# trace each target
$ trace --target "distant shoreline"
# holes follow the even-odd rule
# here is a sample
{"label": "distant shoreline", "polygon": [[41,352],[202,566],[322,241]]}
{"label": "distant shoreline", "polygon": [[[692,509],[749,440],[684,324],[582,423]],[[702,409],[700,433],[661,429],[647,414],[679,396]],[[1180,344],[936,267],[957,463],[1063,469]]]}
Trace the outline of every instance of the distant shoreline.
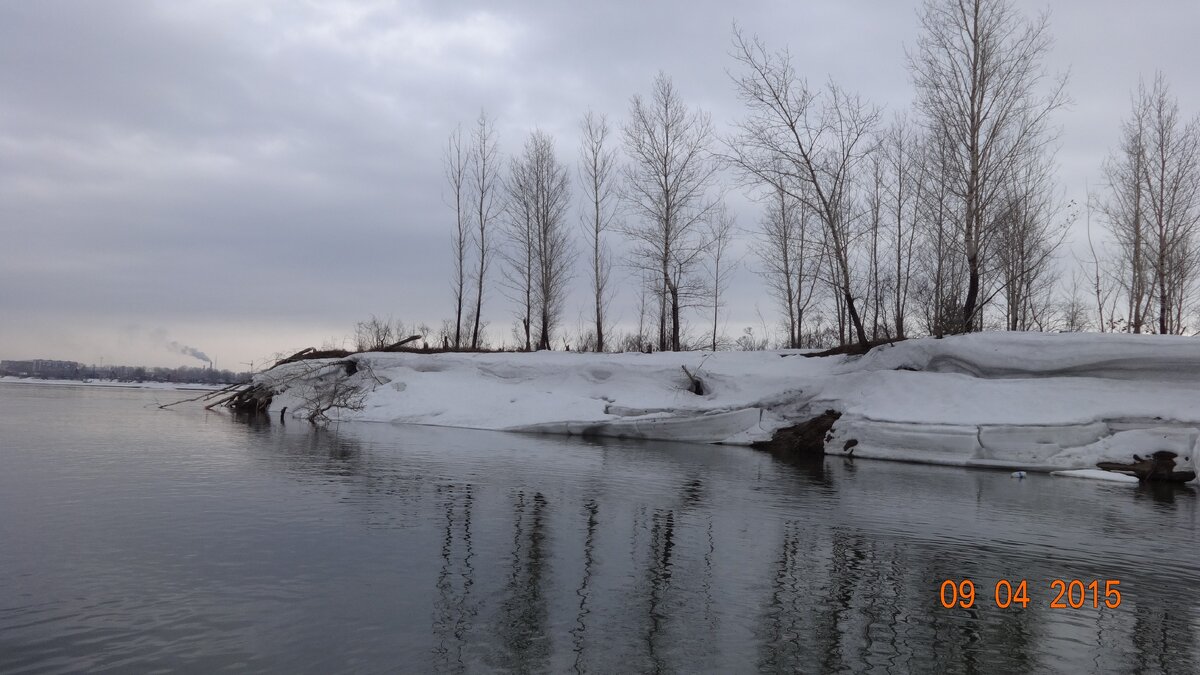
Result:
{"label": "distant shoreline", "polygon": [[190,391],[213,391],[225,388],[229,384],[183,383],[159,382],[130,382],[111,380],[92,380],[50,379],[10,376],[0,376],[0,384],[46,385],[55,386],[75,386],[105,388],[142,389]]}

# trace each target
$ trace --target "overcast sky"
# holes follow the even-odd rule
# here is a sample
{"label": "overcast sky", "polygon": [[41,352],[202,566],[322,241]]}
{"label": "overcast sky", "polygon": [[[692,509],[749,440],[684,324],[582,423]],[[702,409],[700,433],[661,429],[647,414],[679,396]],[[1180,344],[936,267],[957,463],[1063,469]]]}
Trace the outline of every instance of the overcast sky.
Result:
{"label": "overcast sky", "polygon": [[[793,53],[799,72],[818,83],[829,76],[893,112],[909,108],[912,93],[903,53],[917,40],[917,3],[892,0],[818,0],[742,3],[700,1],[569,3],[565,2],[455,3],[376,1],[15,1],[0,2],[0,356],[171,366],[198,363],[166,348],[171,340],[203,350],[221,366],[238,370],[278,352],[343,340],[356,321],[372,313],[437,324],[451,314],[448,265],[451,213],[446,204],[440,152],[448,132],[486,110],[498,119],[502,151],[512,152],[535,125],[555,135],[560,159],[575,162],[578,120],[589,107],[622,123],[632,94],[647,91],[656,71],[669,73],[688,102],[708,110],[721,131],[741,114],[727,74],[731,22]],[[1061,113],[1060,181],[1069,196],[1082,202],[1086,183],[1095,184],[1139,76],[1163,70],[1188,117],[1200,110],[1198,1],[1081,0],[1053,3],[1051,71],[1070,70],[1073,107]],[[756,275],[743,271],[735,285],[728,326],[732,335],[773,312]],[[493,338],[508,336],[513,307],[495,290],[484,305]],[[744,197],[732,197],[742,225],[753,226],[759,215]],[[572,331],[580,322],[582,295],[565,317]],[[620,297],[613,308],[627,321],[634,313]],[[1016,5],[1031,15],[1046,5],[1022,0]]]}

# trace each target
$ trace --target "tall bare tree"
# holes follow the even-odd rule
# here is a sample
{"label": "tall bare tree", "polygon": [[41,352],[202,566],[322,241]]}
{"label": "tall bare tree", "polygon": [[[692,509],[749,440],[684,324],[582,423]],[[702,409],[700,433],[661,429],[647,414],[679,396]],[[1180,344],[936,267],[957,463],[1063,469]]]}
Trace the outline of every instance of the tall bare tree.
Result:
{"label": "tall bare tree", "polygon": [[472,134],[472,145],[470,149],[470,165],[468,178],[474,201],[474,238],[479,258],[475,271],[476,293],[471,340],[471,349],[480,348],[482,310],[486,277],[493,253],[492,228],[502,208],[500,168],[500,162],[494,122],[482,110]]}
{"label": "tall bare tree", "polygon": [[[883,269],[884,248],[886,244],[887,196],[887,182],[890,176],[883,152],[874,152],[867,163],[865,190],[863,196],[865,233],[867,248],[867,290],[864,300],[864,312],[869,318],[871,341],[879,339],[883,335],[891,335],[886,323],[884,284],[888,282],[887,269]],[[880,144],[886,141],[886,137],[881,137]]]}
{"label": "tall bare tree", "polygon": [[624,146],[630,162],[624,166],[622,196],[638,217],[621,229],[633,242],[631,261],[636,268],[655,271],[660,304],[658,349],[678,351],[681,347],[680,309],[698,289],[693,273],[700,251],[699,228],[715,204],[708,194],[718,168],[711,154],[712,124],[706,112],[689,109],[667,75],[660,72],[654,81],[649,100],[637,94],[632,98],[629,119],[624,128]]}
{"label": "tall bare tree", "polygon": [[834,302],[846,312],[859,344],[866,345],[868,340],[855,299],[853,284],[852,255],[854,192],[863,161],[877,148],[873,133],[879,121],[878,109],[830,81],[822,91],[814,91],[796,74],[787,51],[769,52],[758,39],[748,39],[735,28],[734,57],[744,67],[744,73],[734,79],[738,94],[748,109],[748,116],[738,124],[738,131],[727,143],[733,163],[749,178],[781,191],[807,206],[821,220],[831,265],[831,280],[838,292]]}
{"label": "tall bare tree", "polygon": [[467,181],[468,173],[468,149],[463,146],[462,129],[459,125],[449,136],[444,157],[445,176],[450,188],[450,200],[455,211],[455,228],[452,232],[453,269],[452,286],[455,308],[455,324],[453,342],[454,348],[459,349],[462,345],[463,314],[467,279],[467,255],[471,234],[470,221],[467,211],[469,198]]}
{"label": "tall bare tree", "polygon": [[552,334],[561,322],[565,302],[576,254],[567,230],[566,218],[570,205],[570,180],[568,168],[557,159],[552,138],[547,134],[535,131],[530,140],[537,181],[536,222],[540,322],[539,320],[539,349],[552,349]]}
{"label": "tall bare tree", "polygon": [[530,168],[527,153],[510,159],[509,177],[505,184],[506,194],[506,243],[500,250],[506,264],[503,269],[505,285],[519,306],[518,318],[520,326],[514,327],[514,335],[523,350],[531,351],[533,347],[532,335],[536,304],[535,298],[537,243],[537,180],[535,168]]}
{"label": "tall bare tree", "polygon": [[920,173],[923,156],[923,145],[906,117],[895,118],[885,137],[883,151],[887,177],[885,185],[888,217],[891,223],[891,261],[892,320],[896,338],[903,339],[906,335],[906,321],[909,297],[914,271],[914,249],[918,240],[918,229],[920,208],[924,194]]}
{"label": "tall bare tree", "polygon": [[1011,331],[1044,330],[1048,327],[1055,302],[1053,296],[1059,275],[1053,259],[1065,238],[1071,219],[1059,219],[1058,195],[1052,188],[1051,166],[1047,161],[1024,163],[1010,175],[996,214],[998,233],[996,251],[993,257],[999,268],[999,282],[995,288],[1005,302],[1005,328]]}
{"label": "tall bare tree", "polygon": [[782,311],[789,348],[802,348],[803,330],[806,312],[814,300],[822,257],[820,235],[813,232],[813,218],[803,204],[783,190],[775,188],[766,197],[767,208],[762,221],[759,239],[751,246],[760,263],[759,271]]}
{"label": "tall bare tree", "polygon": [[606,345],[606,314],[611,295],[609,288],[611,262],[603,238],[604,234],[614,223],[618,196],[616,190],[616,153],[609,145],[610,129],[606,117],[589,111],[582,121],[581,128],[583,136],[580,151],[580,176],[587,202],[583,226],[589,241],[591,255],[592,297],[594,309],[595,352],[604,352]]}
{"label": "tall bare tree", "polygon": [[1161,334],[1181,334],[1184,329],[1184,310],[1192,296],[1200,259],[1197,238],[1200,227],[1200,115],[1187,121],[1181,118],[1177,101],[1171,94],[1164,76],[1159,74],[1148,93],[1143,90],[1142,96],[1146,110],[1146,159],[1144,174],[1148,225],[1150,230],[1150,264],[1157,292],[1158,329]]}
{"label": "tall bare tree", "polygon": [[917,108],[923,115],[930,132],[949,144],[945,177],[955,198],[961,202],[959,233],[966,263],[967,285],[961,313],[960,330],[971,330],[979,325],[985,258],[999,228],[998,214],[1009,177],[1015,169],[1049,151],[1053,134],[1049,124],[1051,114],[1066,103],[1065,76],[1051,80],[1041,65],[1051,46],[1046,14],[1031,22],[1018,15],[1009,0],[926,0],[921,16],[922,34],[908,60],[917,91]]}
{"label": "tall bare tree", "polygon": [[[1103,167],[1107,191],[1092,198],[1116,244],[1117,265],[1122,269],[1117,275],[1119,286],[1126,298],[1126,326],[1131,333],[1141,333],[1151,312],[1153,290],[1148,263],[1145,180],[1147,174],[1146,123],[1146,94],[1143,83],[1133,98],[1132,116],[1122,122],[1120,146],[1106,158]],[[1094,251],[1094,283],[1098,297],[1101,289],[1101,274],[1099,261]],[[1104,304],[1101,300],[1098,304],[1102,331],[1104,329]]]}
{"label": "tall bare tree", "polygon": [[926,332],[939,336],[959,330],[961,326],[961,310],[965,284],[965,258],[956,223],[961,222],[961,200],[956,198],[946,175],[950,145],[940,134],[930,133],[925,136],[915,177],[918,193],[914,206],[917,212],[919,244],[916,251],[917,282],[915,296]]}
{"label": "tall bare tree", "polygon": [[1107,189],[1097,204],[1117,248],[1118,280],[1126,299],[1127,329],[1138,333],[1153,322],[1160,333],[1181,333],[1184,329],[1184,313],[1194,293],[1195,280],[1200,268],[1200,248],[1196,239],[1200,236],[1200,116],[1188,121],[1181,119],[1177,102],[1171,95],[1166,79],[1160,72],[1149,87],[1141,81],[1134,95],[1132,114],[1123,124],[1120,144],[1103,165]]}
{"label": "tall bare tree", "polygon": [[570,182],[568,169],[556,158],[553,138],[548,134],[537,129],[529,135],[521,155],[512,161],[512,174],[509,180],[510,226],[517,254],[511,257],[524,297],[526,349],[529,345],[531,315],[537,322],[537,349],[550,349],[554,332],[560,323],[571,274],[570,269],[575,256],[567,229],[566,217],[570,204]]}
{"label": "tall bare tree", "polygon": [[736,224],[736,220],[725,204],[721,203],[713,210],[706,224],[704,255],[704,263],[707,285],[707,291],[712,320],[710,346],[712,351],[718,350],[719,319],[721,310],[724,306],[723,295],[727,288],[736,267],[736,261],[732,260],[730,251]]}

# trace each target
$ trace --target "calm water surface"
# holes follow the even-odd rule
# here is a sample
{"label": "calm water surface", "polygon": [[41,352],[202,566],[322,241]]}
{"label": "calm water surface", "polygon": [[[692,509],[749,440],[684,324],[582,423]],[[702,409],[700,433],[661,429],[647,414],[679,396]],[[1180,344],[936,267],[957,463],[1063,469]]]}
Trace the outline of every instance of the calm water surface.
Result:
{"label": "calm water surface", "polygon": [[[1200,663],[1200,510],[1193,489],[1158,491],[1037,476],[1018,482],[1006,474],[832,458],[816,465],[795,467],[753,450],[680,444],[587,441],[434,428],[355,424],[317,431],[302,423],[238,419],[192,407],[161,412],[154,405],[187,396],[177,393],[0,383],[0,673],[87,671],[468,672],[1196,672]],[[1050,609],[1052,579],[1119,579],[1123,603],[1115,608]],[[975,607],[945,610],[937,597],[942,580],[966,578],[978,588]],[[997,579],[1028,579],[1029,607],[1000,610],[991,597]]]}

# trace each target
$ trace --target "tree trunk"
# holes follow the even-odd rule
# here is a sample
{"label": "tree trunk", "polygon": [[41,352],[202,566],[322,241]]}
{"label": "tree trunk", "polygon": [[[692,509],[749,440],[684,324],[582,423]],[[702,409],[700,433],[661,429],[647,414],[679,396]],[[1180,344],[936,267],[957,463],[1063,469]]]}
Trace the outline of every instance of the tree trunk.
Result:
{"label": "tree trunk", "polygon": [[668,316],[667,303],[668,291],[670,283],[666,260],[664,258],[662,270],[662,285],[659,292],[660,307],[659,328],[659,342],[658,347],[659,351],[664,351],[668,350],[668,328],[667,330]]}
{"label": "tree trunk", "polygon": [[[603,324],[603,295],[604,289],[601,265],[599,227],[594,230],[593,255],[593,269],[595,280],[595,337],[596,343],[595,350],[598,354],[604,352],[605,342]],[[600,218],[599,203],[597,200],[595,217],[598,223]]]}
{"label": "tree trunk", "polygon": [[472,349],[478,349],[479,345],[480,313],[481,314],[483,286],[483,281],[484,277],[482,264],[483,262],[481,255],[481,268],[477,288],[477,295],[471,344]]}
{"label": "tree trunk", "polygon": [[[1166,254],[1163,245],[1160,243],[1159,262],[1159,329],[1160,334],[1168,334],[1168,324],[1170,311],[1169,298],[1169,291],[1167,287],[1166,262]],[[1165,242],[1166,236],[1160,236],[1160,241]]]}
{"label": "tree trunk", "polygon": [[671,298],[671,350],[677,352],[681,350],[680,341],[680,313],[678,287],[673,284],[669,287]]}
{"label": "tree trunk", "polygon": [[462,299],[463,286],[460,282],[459,287],[458,298],[456,302],[456,321],[454,339],[454,346],[456,350],[461,347],[461,339],[462,317],[463,306]]}
{"label": "tree trunk", "polygon": [[973,251],[974,244],[969,244],[967,257],[968,273],[968,286],[967,293],[964,303],[961,324],[955,332],[967,333],[972,331],[976,315],[980,283],[980,277],[978,251]]}
{"label": "tree trunk", "polygon": [[598,294],[596,304],[596,352],[599,353],[604,352],[605,345],[604,342],[604,337],[602,313],[602,302],[600,297]]}
{"label": "tree trunk", "polygon": [[542,319],[538,350],[544,349],[547,350],[551,349],[549,330],[549,321],[544,312]]}
{"label": "tree trunk", "polygon": [[868,347],[869,343],[867,338],[862,320],[855,306],[853,298],[847,290],[845,293],[845,301],[850,317],[853,329],[855,330],[859,344],[865,349]]}

